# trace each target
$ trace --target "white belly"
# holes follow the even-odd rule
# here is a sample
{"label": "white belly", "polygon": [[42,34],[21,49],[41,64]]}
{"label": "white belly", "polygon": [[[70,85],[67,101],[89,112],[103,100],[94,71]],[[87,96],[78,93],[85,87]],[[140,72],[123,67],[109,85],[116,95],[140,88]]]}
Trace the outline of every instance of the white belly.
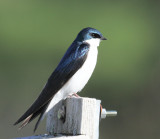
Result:
{"label": "white belly", "polygon": [[89,51],[88,55],[86,60],[82,66],[71,78],[63,87],[61,90],[61,92],[62,90],[65,94],[70,95],[74,93],[76,93],[82,90],[90,78],[96,65],[97,59],[97,52],[98,54],[97,48],[91,48]]}
{"label": "white belly", "polygon": [[61,100],[66,98],[69,95],[73,95],[71,94],[76,93],[82,90],[87,83],[91,76],[93,72],[96,65],[97,60],[97,56],[98,52],[97,47],[98,46],[97,44],[95,45],[90,46],[87,58],[86,59],[86,60],[82,66],[71,78],[55,95],[51,101],[48,107],[45,112],[44,116],[42,117],[44,117],[47,112],[56,104]]}

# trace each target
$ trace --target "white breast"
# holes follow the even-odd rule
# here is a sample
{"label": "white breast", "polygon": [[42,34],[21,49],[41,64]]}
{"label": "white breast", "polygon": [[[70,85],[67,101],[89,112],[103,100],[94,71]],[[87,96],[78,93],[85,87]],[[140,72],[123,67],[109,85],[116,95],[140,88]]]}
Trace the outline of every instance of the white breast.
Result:
{"label": "white breast", "polygon": [[45,113],[46,113],[56,104],[62,99],[64,99],[69,95],[73,95],[71,94],[76,93],[82,90],[87,83],[91,76],[96,65],[97,60],[97,56],[98,52],[97,47],[99,46],[100,40],[98,39],[91,39],[87,41],[86,42],[91,45],[90,46],[87,58],[86,59],[86,60],[82,66],[71,78],[56,94],[51,101]]}

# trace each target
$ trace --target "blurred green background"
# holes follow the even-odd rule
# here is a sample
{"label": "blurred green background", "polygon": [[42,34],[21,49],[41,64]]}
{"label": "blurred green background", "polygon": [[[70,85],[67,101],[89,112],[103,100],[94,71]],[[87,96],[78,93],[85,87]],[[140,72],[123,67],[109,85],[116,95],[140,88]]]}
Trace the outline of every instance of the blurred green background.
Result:
{"label": "blurred green background", "polygon": [[[15,137],[28,136],[32,135],[35,122],[31,123],[19,132],[13,124],[26,110],[33,102],[37,98],[48,78],[59,62],[65,52],[80,30],[85,27],[93,27],[101,31],[104,36],[109,39],[102,42],[99,48],[98,62],[96,68],[92,77],[87,85],[79,95],[89,97],[94,97],[102,100],[102,106],[109,110],[113,109],[118,111],[118,117],[108,117],[100,123],[100,139],[152,139],[160,138],[160,112],[159,108],[160,104],[160,47],[159,43],[160,31],[160,1],[156,0],[136,0],[132,1],[122,0],[103,0],[95,1],[91,0],[85,1],[83,0],[79,1],[73,0],[69,1],[61,0],[57,1],[53,0],[47,1],[7,1],[1,0],[0,3],[0,93],[0,128],[1,138],[11,138]],[[36,134],[45,134],[45,119],[39,126]]]}

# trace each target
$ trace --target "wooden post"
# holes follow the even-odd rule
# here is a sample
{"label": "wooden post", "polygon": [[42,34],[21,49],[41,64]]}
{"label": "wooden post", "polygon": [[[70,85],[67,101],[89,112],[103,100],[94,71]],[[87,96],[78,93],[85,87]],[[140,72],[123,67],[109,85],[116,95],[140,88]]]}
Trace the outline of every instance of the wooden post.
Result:
{"label": "wooden post", "polygon": [[100,116],[100,105],[101,101],[93,98],[87,98],[81,97],[77,98],[73,97],[71,98],[67,98],[66,100],[62,100],[57,104],[56,104],[54,108],[49,111],[47,118],[47,122],[46,127],[48,134],[43,135],[26,137],[20,138],[15,138],[18,139],[67,139],[98,139],[99,137],[99,122],[100,118],[104,118],[107,116],[113,116],[117,115],[117,111],[107,111],[103,108]]}
{"label": "wooden post", "polygon": [[[98,139],[99,135],[99,127],[100,107],[100,102],[102,101],[98,100],[89,98],[67,98],[67,99],[60,102],[49,112],[47,119],[47,130],[48,134],[56,134],[75,135],[85,135],[89,136],[89,139]],[[65,116],[62,118],[61,118],[57,116],[60,111],[62,111],[65,110]]]}

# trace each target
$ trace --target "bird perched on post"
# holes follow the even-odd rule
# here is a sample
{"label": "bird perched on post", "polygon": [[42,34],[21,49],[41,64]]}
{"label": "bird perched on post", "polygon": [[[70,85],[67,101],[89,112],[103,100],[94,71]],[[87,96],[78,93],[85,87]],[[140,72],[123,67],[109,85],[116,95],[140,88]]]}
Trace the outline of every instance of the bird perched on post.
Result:
{"label": "bird perched on post", "polygon": [[73,42],[66,52],[58,65],[49,78],[46,84],[38,98],[35,101],[25,113],[16,121],[14,125],[15,125],[23,121],[22,126],[21,124],[20,129],[24,127],[25,126],[39,115],[40,115],[38,120],[35,126],[34,131],[36,130],[39,124],[39,123],[45,116],[54,106],[56,104],[61,100],[66,98],[67,96],[72,95],[81,91],[84,87],[90,78],[96,65],[98,52],[97,48],[102,40],[106,40],[106,38],[97,30],[93,28],[88,27],[81,30],[74,41]]}

